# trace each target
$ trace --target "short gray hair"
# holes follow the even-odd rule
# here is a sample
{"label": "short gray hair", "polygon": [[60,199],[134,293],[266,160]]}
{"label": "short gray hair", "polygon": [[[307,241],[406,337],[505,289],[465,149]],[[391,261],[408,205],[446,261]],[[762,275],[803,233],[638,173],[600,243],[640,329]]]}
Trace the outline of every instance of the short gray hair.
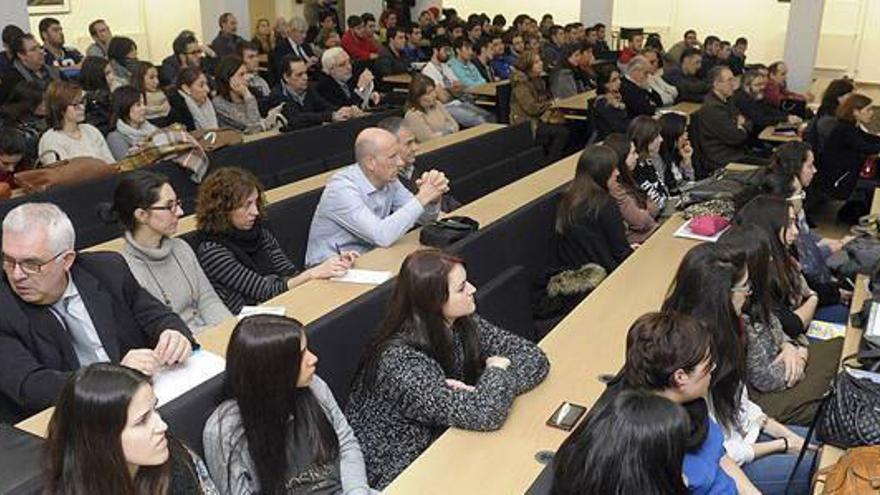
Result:
{"label": "short gray hair", "polygon": [[650,70],[650,63],[645,56],[638,55],[631,59],[631,60],[625,69],[626,75],[631,75],[637,71],[646,71]]}
{"label": "short gray hair", "polygon": [[292,17],[290,20],[288,25],[290,29],[296,30],[304,33],[307,32],[309,27],[307,22],[303,18],[299,17]]}
{"label": "short gray hair", "polygon": [[75,245],[75,232],[71,221],[65,212],[52,203],[24,203],[10,211],[3,220],[2,227],[2,232],[19,233],[26,232],[35,228],[42,228],[46,230],[49,245],[55,254],[69,250],[73,250]]}
{"label": "short gray hair", "polygon": [[347,55],[343,48],[339,47],[333,47],[324,51],[321,57],[321,62],[322,68],[325,73],[329,73],[330,69],[336,64],[341,57]]}

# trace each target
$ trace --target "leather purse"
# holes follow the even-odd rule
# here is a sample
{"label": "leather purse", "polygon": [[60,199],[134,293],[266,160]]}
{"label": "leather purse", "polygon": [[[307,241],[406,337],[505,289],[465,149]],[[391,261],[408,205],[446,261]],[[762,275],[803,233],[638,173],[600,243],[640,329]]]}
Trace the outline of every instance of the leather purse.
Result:
{"label": "leather purse", "polygon": [[436,220],[422,228],[420,234],[420,242],[424,245],[439,248],[443,248],[463,239],[479,229],[479,223],[475,220],[468,217],[460,216],[451,216]]}
{"label": "leather purse", "polygon": [[838,462],[833,465],[820,470],[817,474],[824,477],[823,494],[828,495],[880,494],[880,447],[874,446],[870,447],[860,447],[849,450]]}
{"label": "leather purse", "polygon": [[[880,445],[880,410],[877,406],[880,402],[880,384],[866,377],[855,375],[851,366],[845,364],[832,386],[831,393],[827,399],[817,423],[816,428],[818,435],[826,443],[843,448],[847,448],[872,445]],[[845,362],[851,360],[855,355],[846,357]],[[854,372],[859,373],[861,369]]]}
{"label": "leather purse", "polygon": [[14,180],[18,186],[22,188],[25,194],[42,192],[55,187],[89,181],[116,174],[119,170],[117,166],[108,164],[100,159],[88,157],[80,157],[56,161],[48,166],[14,173]]}

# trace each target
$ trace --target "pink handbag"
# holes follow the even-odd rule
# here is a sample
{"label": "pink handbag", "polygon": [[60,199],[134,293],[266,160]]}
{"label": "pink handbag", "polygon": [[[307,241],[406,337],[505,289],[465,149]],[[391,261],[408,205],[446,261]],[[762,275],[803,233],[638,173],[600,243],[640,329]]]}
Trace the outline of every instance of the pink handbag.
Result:
{"label": "pink handbag", "polygon": [[690,229],[693,233],[704,236],[713,236],[724,229],[730,224],[729,220],[721,216],[713,215],[705,215],[703,216],[697,216],[692,219],[690,225]]}

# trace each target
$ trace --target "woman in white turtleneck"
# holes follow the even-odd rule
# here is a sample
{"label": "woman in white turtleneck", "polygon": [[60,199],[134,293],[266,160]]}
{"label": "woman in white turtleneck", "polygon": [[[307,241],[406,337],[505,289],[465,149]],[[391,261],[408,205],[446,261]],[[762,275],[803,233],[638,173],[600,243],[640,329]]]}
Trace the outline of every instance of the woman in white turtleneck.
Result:
{"label": "woman in white turtleneck", "polygon": [[232,315],[218,296],[201,268],[193,251],[183,239],[169,237],[176,232],[178,221],[183,212],[176,194],[165,176],[145,170],[139,170],[122,176],[115,192],[110,216],[125,226],[125,245],[122,254],[140,285],[181,317],[194,334],[219,323]]}

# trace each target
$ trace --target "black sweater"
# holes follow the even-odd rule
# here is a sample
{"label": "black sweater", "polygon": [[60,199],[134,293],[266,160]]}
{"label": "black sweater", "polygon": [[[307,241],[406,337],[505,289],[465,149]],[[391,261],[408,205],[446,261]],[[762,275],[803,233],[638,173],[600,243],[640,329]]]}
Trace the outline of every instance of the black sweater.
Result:
{"label": "black sweater", "polygon": [[597,212],[587,212],[585,206],[581,205],[578,209],[575,223],[567,228],[564,232],[558,235],[557,252],[563,268],[575,269],[592,262],[603,266],[609,274],[627,257],[632,253],[632,249],[627,240],[624,221],[616,202],[609,197]]}
{"label": "black sweater", "polygon": [[824,146],[820,161],[819,177],[826,191],[836,199],[844,200],[849,198],[858,180],[859,168],[870,154],[880,153],[880,136],[873,135],[863,131],[851,122],[838,120]]}
{"label": "black sweater", "polygon": [[308,88],[301,103],[284,90],[283,82],[274,88],[268,97],[267,106],[271,108],[284,103],[283,114],[288,121],[285,131],[301,129],[316,126],[331,121],[334,107],[317,93],[313,88]]}
{"label": "black sweater", "polygon": [[697,134],[695,137],[699,142],[704,154],[703,161],[708,170],[716,170],[723,167],[732,162],[741,162],[747,155],[747,145],[751,127],[748,122],[742,127],[737,126],[737,109],[731,100],[723,101],[714,94],[710,92],[699,110],[693,114],[692,118],[696,118],[694,125]]}
{"label": "black sweater", "polygon": [[640,87],[624,76],[621,83],[621,98],[626,107],[628,115],[631,118],[642,115],[653,116],[658,107],[662,105],[662,99],[657,93],[650,89]]}

